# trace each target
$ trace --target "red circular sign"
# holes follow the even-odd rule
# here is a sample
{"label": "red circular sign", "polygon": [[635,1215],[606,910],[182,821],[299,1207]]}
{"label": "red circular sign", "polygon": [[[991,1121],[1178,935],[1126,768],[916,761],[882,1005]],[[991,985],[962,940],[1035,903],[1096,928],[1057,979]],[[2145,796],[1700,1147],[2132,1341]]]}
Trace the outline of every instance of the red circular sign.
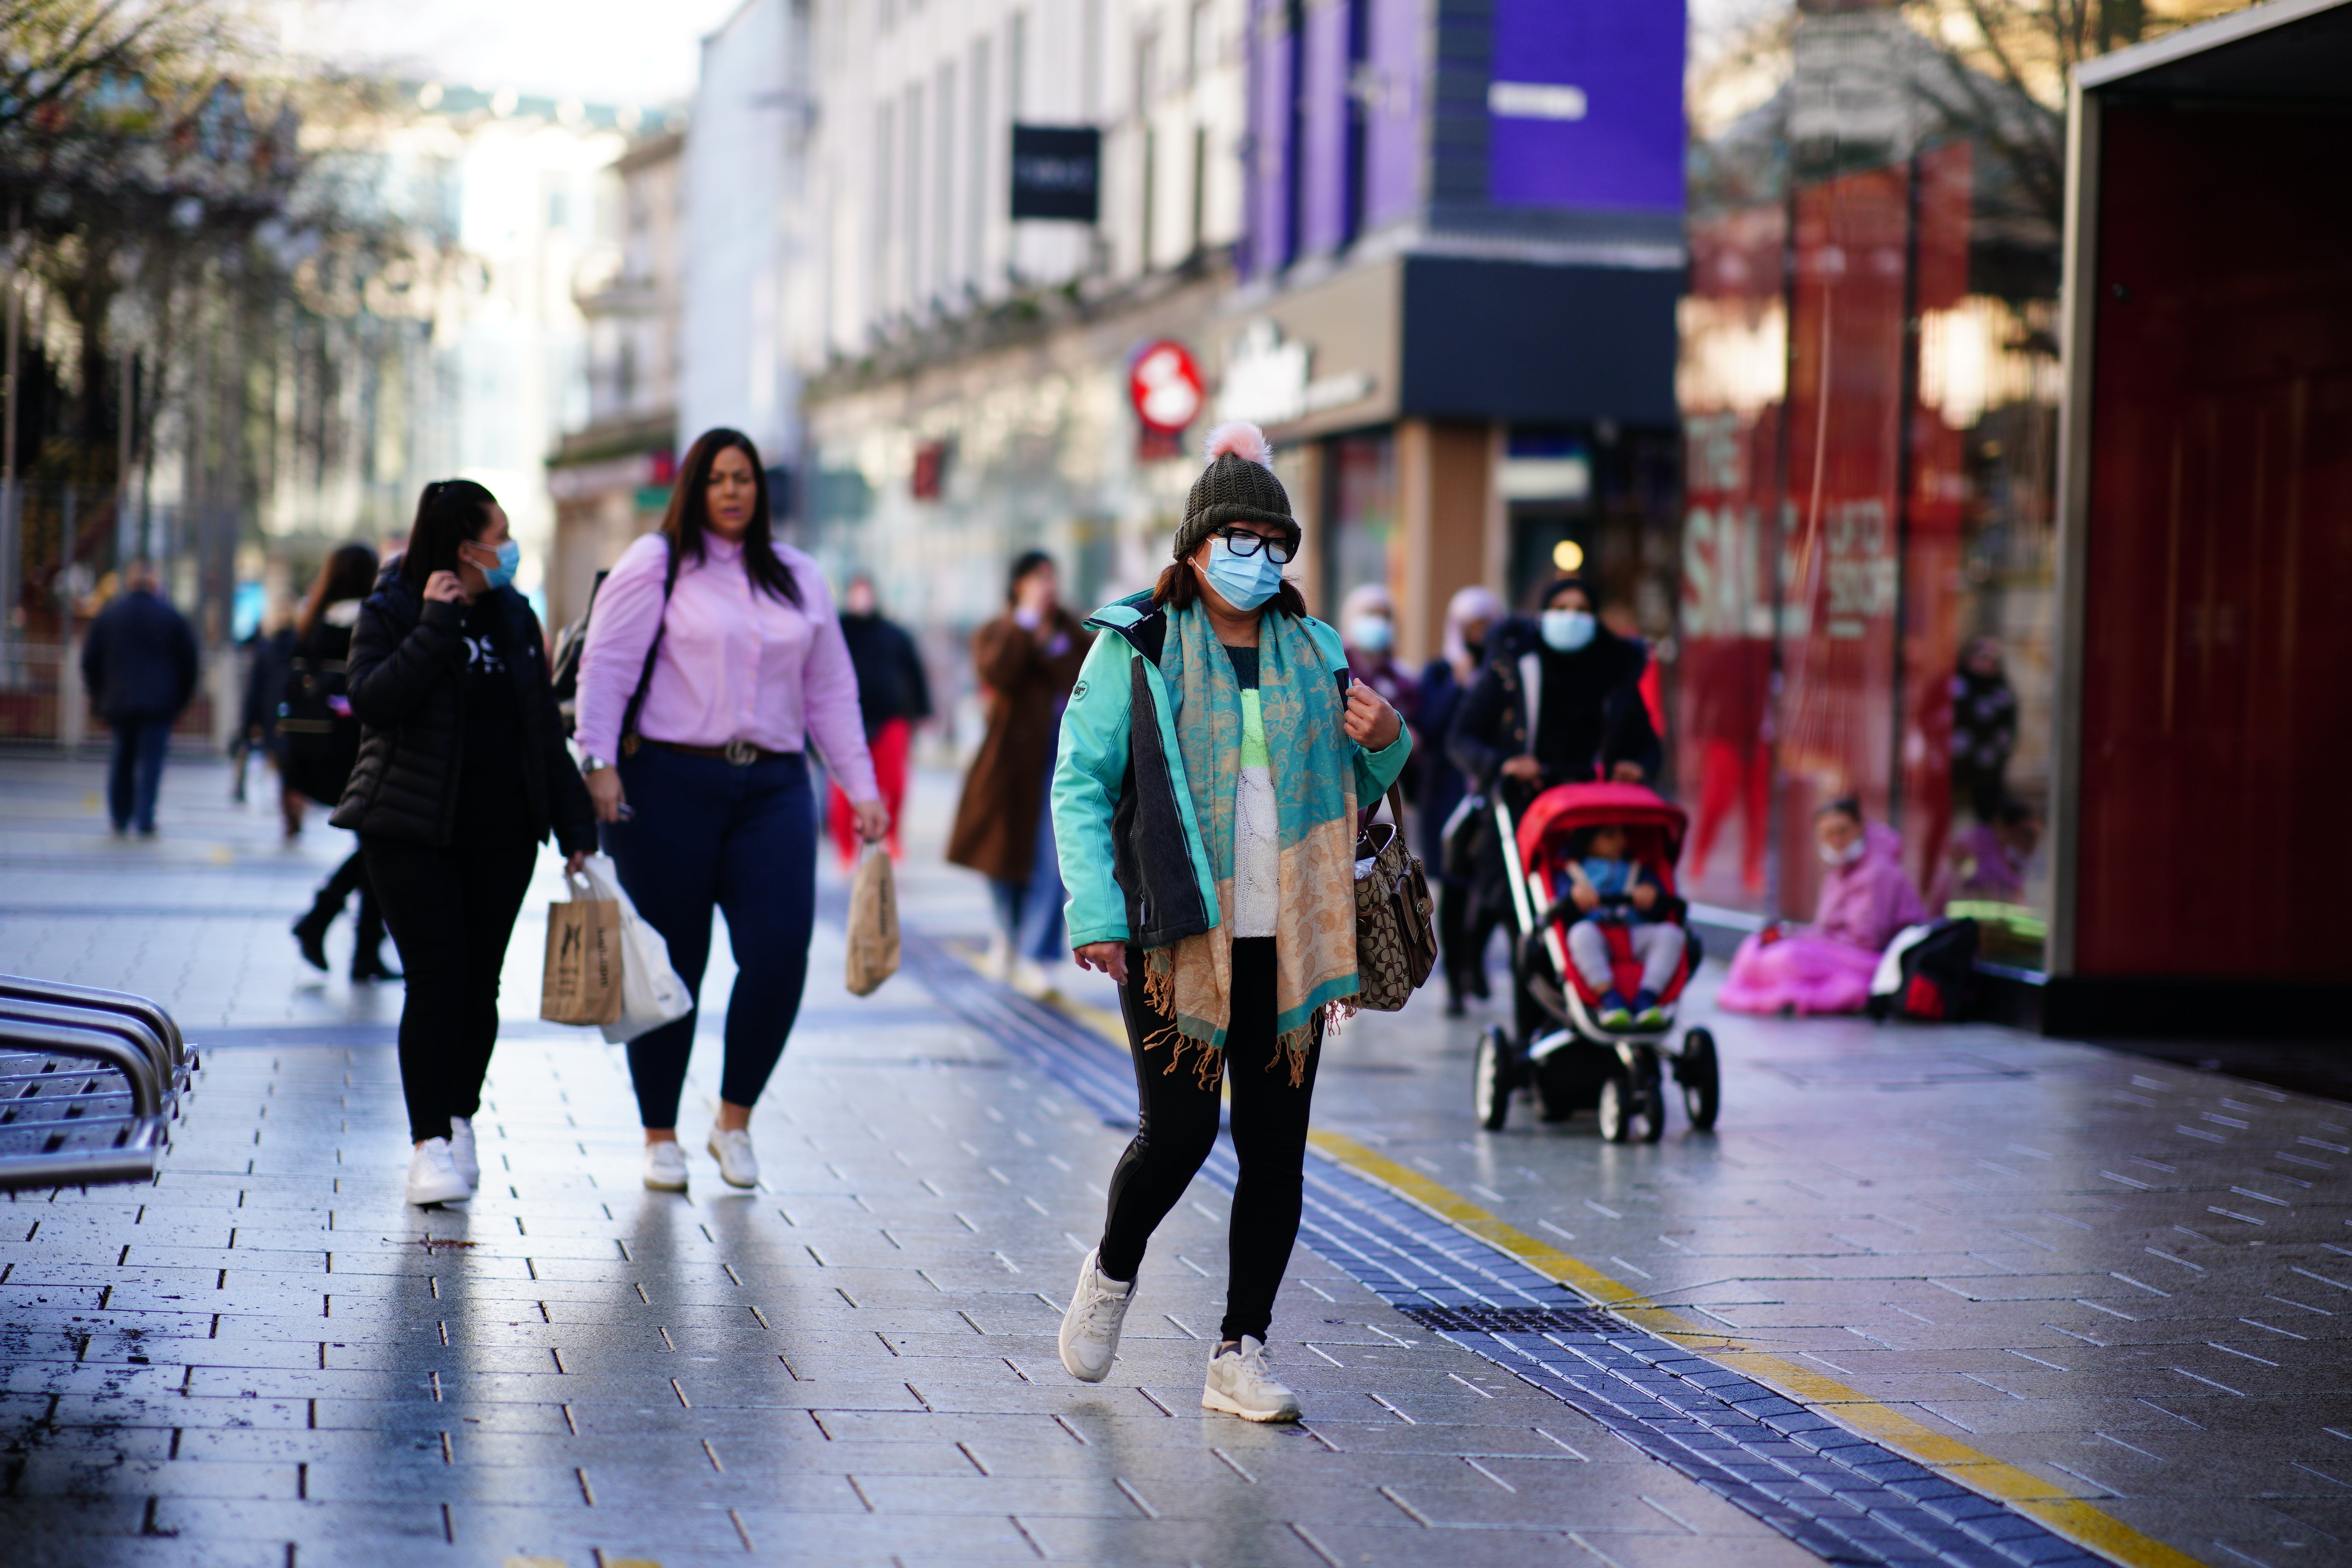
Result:
{"label": "red circular sign", "polygon": [[1168,339],[1148,344],[1136,354],[1130,369],[1130,400],[1142,424],[1149,429],[1171,434],[1181,432],[1198,417],[1205,402],[1204,383],[1195,362],[1183,344]]}

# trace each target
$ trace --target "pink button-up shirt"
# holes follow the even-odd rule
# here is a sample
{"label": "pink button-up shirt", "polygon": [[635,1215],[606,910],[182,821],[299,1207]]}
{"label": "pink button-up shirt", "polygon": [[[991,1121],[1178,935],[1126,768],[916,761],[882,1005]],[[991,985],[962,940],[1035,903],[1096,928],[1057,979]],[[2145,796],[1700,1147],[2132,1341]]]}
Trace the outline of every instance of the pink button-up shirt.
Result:
{"label": "pink button-up shirt", "polygon": [[[667,627],[636,728],[647,739],[714,748],[740,739],[775,752],[797,752],[813,741],[834,777],[855,802],[879,798],[859,710],[856,679],[826,582],[813,557],[780,542],[773,546],[801,591],[802,608],[755,588],[743,566],[741,546],[706,533],[706,559],[682,561],[667,612]],[[598,592],[580,669],[576,739],[583,752],[609,761],[617,759],[623,719],[657,624],[664,620],[662,585],[668,560],[664,539],[649,534],[629,545]]]}

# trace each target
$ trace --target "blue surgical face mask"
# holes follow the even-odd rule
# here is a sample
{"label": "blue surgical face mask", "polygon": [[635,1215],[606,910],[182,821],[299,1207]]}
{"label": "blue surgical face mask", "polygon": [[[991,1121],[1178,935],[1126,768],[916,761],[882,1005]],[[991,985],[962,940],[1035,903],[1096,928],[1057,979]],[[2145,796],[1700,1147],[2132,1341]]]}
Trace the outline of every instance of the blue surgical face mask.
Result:
{"label": "blue surgical face mask", "polygon": [[498,559],[496,566],[485,568],[477,566],[482,573],[487,587],[493,590],[508,587],[513,581],[520,565],[520,554],[519,544],[510,538],[496,547]]}
{"label": "blue surgical face mask", "polygon": [[1393,624],[1385,616],[1374,615],[1362,615],[1350,619],[1348,627],[1348,640],[1351,646],[1369,653],[1385,653],[1391,647],[1393,640]]}
{"label": "blue surgical face mask", "polygon": [[1570,653],[1580,650],[1591,642],[1597,626],[1594,616],[1587,611],[1572,609],[1547,609],[1541,616],[1541,636],[1546,644],[1557,651]]}
{"label": "blue surgical face mask", "polygon": [[1227,541],[1220,537],[1213,539],[1205,574],[1210,583],[1234,610],[1245,612],[1256,609],[1277,593],[1281,581],[1281,567],[1269,559],[1268,553],[1262,549],[1248,557],[1234,555]]}

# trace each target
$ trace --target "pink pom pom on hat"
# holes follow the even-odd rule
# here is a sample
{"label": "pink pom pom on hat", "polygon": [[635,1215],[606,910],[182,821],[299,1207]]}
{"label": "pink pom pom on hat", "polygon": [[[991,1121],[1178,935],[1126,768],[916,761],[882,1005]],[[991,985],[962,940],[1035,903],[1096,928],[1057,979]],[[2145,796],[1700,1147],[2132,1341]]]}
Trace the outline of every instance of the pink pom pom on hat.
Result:
{"label": "pink pom pom on hat", "polygon": [[1223,422],[1213,428],[1207,438],[1204,454],[1205,460],[1213,464],[1220,456],[1231,454],[1272,469],[1272,449],[1261,428],[1250,421],[1236,419]]}
{"label": "pink pom pom on hat", "polygon": [[1293,516],[1286,492],[1273,471],[1271,447],[1261,428],[1246,420],[1223,421],[1211,431],[1205,447],[1207,466],[1190,489],[1175,544],[1175,559],[1187,560],[1213,531],[1234,521],[1255,521],[1280,526],[1292,551],[1299,547],[1301,530]]}

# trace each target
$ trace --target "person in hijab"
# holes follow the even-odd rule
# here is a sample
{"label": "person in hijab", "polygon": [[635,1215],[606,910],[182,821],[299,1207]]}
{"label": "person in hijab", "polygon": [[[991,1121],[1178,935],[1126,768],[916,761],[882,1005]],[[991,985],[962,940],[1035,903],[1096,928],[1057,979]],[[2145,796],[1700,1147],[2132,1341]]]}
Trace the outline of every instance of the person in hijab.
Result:
{"label": "person in hijab", "polygon": [[1851,796],[1836,800],[1815,813],[1818,852],[1827,868],[1811,927],[1787,934],[1774,927],[1749,936],[1738,947],[1717,1000],[1725,1009],[1755,1014],[1839,1014],[1863,1011],[1881,952],[1898,931],[1927,918],[1917,892],[1900,863],[1901,838],[1885,824],[1866,823],[1859,802]]}
{"label": "person in hijab", "polygon": [[2007,794],[2005,773],[2018,737],[2018,705],[2015,692],[2007,679],[2000,644],[1992,637],[1977,637],[1967,644],[1951,683],[1952,718],[1951,782],[1954,798],[1967,800],[1979,824],[1992,824]]}
{"label": "person in hijab", "polygon": [[1657,741],[1635,687],[1648,660],[1642,643],[1612,633],[1596,616],[1591,590],[1580,575],[1562,574],[1545,589],[1537,621],[1508,621],[1494,634],[1486,660],[1464,699],[1447,742],[1448,755],[1468,778],[1490,792],[1499,782],[1515,814],[1547,787],[1603,777],[1639,777]]}
{"label": "person in hijab", "polygon": [[1420,735],[1430,752],[1423,773],[1418,825],[1423,865],[1436,881],[1441,961],[1447,989],[1446,1015],[1461,1016],[1466,996],[1485,999],[1490,994],[1483,958],[1499,911],[1483,911],[1474,920],[1471,880],[1465,867],[1449,876],[1445,846],[1446,829],[1472,787],[1470,779],[1445,752],[1448,733],[1483,661],[1490,630],[1504,619],[1500,599],[1485,586],[1475,584],[1460,589],[1448,603],[1443,654],[1426,665],[1420,680]]}

